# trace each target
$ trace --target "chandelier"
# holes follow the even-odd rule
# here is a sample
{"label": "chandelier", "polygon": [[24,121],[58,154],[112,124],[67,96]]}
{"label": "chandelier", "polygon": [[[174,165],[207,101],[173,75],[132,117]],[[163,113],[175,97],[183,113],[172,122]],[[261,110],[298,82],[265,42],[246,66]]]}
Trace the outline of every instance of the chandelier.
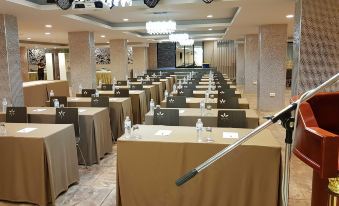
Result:
{"label": "chandelier", "polygon": [[183,41],[189,39],[189,35],[186,33],[182,33],[184,34],[170,34],[169,36],[169,40],[172,42],[178,42]]}
{"label": "chandelier", "polygon": [[127,5],[128,6],[132,6],[132,0],[113,0],[113,5],[115,6],[119,6],[120,3],[122,7],[125,7]]}
{"label": "chandelier", "polygon": [[192,46],[194,44],[194,40],[192,39],[188,39],[180,41],[179,40],[179,44],[182,46]]}
{"label": "chandelier", "polygon": [[171,21],[150,21],[146,23],[146,27],[147,33],[151,34],[152,35],[166,34],[170,34],[174,32],[176,29],[176,22],[169,20]]}

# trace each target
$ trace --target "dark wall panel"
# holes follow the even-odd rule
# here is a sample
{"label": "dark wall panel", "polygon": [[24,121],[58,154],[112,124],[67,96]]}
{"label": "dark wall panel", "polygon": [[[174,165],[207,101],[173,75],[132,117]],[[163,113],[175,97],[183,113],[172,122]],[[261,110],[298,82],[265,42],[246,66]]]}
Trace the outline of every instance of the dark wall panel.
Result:
{"label": "dark wall panel", "polygon": [[158,43],[157,50],[157,60],[158,68],[171,67],[175,67],[176,65],[176,48],[175,43]]}

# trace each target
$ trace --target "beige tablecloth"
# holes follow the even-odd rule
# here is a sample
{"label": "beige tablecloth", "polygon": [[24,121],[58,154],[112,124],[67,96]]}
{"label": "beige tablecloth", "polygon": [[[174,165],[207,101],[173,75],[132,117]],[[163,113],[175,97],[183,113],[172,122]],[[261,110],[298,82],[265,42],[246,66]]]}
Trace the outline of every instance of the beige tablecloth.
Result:
{"label": "beige tablecloth", "polygon": [[[129,116],[132,121],[133,119],[133,113],[132,109],[131,98],[111,98],[109,99],[110,111],[110,119],[112,132],[114,137],[117,138],[124,134],[124,121],[127,115],[128,116]],[[68,98],[68,106],[71,107],[90,107],[91,103],[91,98],[89,97],[78,97],[74,98]]]}
{"label": "beige tablecloth", "polygon": [[[201,81],[200,80],[199,85],[209,85],[209,82],[207,81]],[[232,85],[233,83],[229,81],[227,81],[227,83],[228,85]],[[212,84],[214,85],[214,80]]]}
{"label": "beige tablecloth", "polygon": [[171,85],[170,79],[166,79],[168,78],[164,79],[160,79],[161,83],[162,81],[164,85],[165,83],[165,88],[168,93],[170,93],[172,89],[173,85]]}
{"label": "beige tablecloth", "polygon": [[[196,90],[208,90],[208,85],[197,85],[196,88]],[[230,85],[230,89],[231,88],[237,89],[235,85]]]}
{"label": "beige tablecloth", "polygon": [[[193,97],[200,98],[204,98],[205,96],[205,92],[207,91],[201,90],[194,90],[193,93]],[[210,93],[212,96],[213,94],[216,99],[218,96],[218,91],[214,90],[216,91],[210,91]],[[241,98],[241,96],[242,96],[240,91],[236,90],[235,92],[235,96],[239,98]],[[171,94],[174,96],[178,95],[177,94],[177,92],[172,92]]]}
{"label": "beige tablecloth", "polygon": [[103,84],[111,84],[112,82],[112,75],[110,71],[96,71],[96,85],[99,85],[99,81],[101,80]]}
{"label": "beige tablecloth", "polygon": [[38,81],[24,82],[23,85],[23,89],[25,106],[44,106],[46,101],[48,100],[49,93],[51,89],[54,91],[54,95],[57,96],[70,96],[69,93],[69,86],[67,81],[59,80],[48,81],[46,80],[41,80],[43,81]]}
{"label": "beige tablecloth", "polygon": [[[189,97],[191,98],[186,98],[187,108],[200,108],[200,101],[205,98],[195,98]],[[238,101],[240,109],[249,109],[249,104],[247,99],[245,98],[239,98]],[[211,105],[213,109],[216,109],[217,107],[217,98],[213,98],[215,99],[210,99],[208,100],[210,101],[206,102],[206,106],[209,105]],[[164,99],[161,103],[161,107],[165,107],[166,109],[166,102]]]}
{"label": "beige tablecloth", "polygon": [[[179,125],[182,126],[195,126],[197,119],[201,119],[205,127],[217,127],[218,113],[219,109],[205,110],[204,114],[205,115],[201,116],[201,112],[199,108],[178,108],[179,110]],[[259,116],[258,116],[256,111],[255,110],[247,109],[221,109],[223,110],[238,111],[236,110],[244,111],[246,112],[247,128],[255,128],[260,125],[259,124]],[[153,125],[153,114],[150,112],[146,114],[145,120],[145,124],[148,125]]]}
{"label": "beige tablecloth", "polygon": [[[175,184],[176,179],[188,172],[228,145],[236,141],[236,139],[222,139],[223,132],[237,132],[240,138],[252,130],[246,129],[214,128],[212,133],[213,143],[197,143],[195,127],[172,127],[140,125],[141,140],[127,140],[121,137],[118,142],[117,177],[117,205],[130,206],[194,206],[277,206],[279,202],[279,194],[281,159],[281,148],[270,132],[266,130],[260,133],[250,140],[200,173],[189,182],[179,188]],[[170,130],[173,132],[168,136],[159,136],[153,135],[160,130]],[[209,135],[204,132],[203,136]]]}
{"label": "beige tablecloth", "polygon": [[[152,98],[155,101],[157,97],[157,90],[158,92],[156,85],[143,85],[143,88],[146,94],[147,110],[148,112],[149,110],[149,103]],[[116,86],[116,88],[123,88],[128,89],[128,86]]]}
{"label": "beige tablecloth", "polygon": [[[66,191],[71,184],[79,181],[79,177],[77,153],[75,139],[74,129],[72,125],[28,124],[16,124],[6,123],[7,136],[0,136],[0,199],[4,200],[35,203],[41,205],[47,205],[48,202],[54,202],[57,197],[61,192]],[[18,131],[28,127],[37,129],[28,133],[18,133]]]}

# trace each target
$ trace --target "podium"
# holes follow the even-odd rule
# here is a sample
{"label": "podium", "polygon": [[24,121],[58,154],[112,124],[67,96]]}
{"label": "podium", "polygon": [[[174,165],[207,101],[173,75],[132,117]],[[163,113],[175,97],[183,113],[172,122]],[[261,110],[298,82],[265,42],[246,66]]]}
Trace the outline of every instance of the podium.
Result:
{"label": "podium", "polygon": [[[339,186],[338,169],[339,171],[338,160],[339,134],[339,92],[333,92],[331,93],[320,93],[300,105],[299,113],[297,123],[293,152],[297,157],[313,169],[312,195],[311,206],[316,206],[339,205],[338,201],[333,201],[339,193]],[[329,186],[329,178],[334,178],[330,180],[330,184]]]}

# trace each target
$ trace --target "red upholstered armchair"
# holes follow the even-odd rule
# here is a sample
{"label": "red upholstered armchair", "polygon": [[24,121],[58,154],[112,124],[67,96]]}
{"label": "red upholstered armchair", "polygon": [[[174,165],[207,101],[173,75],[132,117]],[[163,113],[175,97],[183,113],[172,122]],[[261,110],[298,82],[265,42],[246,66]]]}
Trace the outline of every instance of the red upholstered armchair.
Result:
{"label": "red upholstered armchair", "polygon": [[330,93],[322,93],[317,95],[300,105],[298,121],[296,132],[296,137],[294,141],[294,153],[297,157],[308,165],[313,168],[312,202],[312,206],[323,206],[328,205],[328,178],[334,177],[338,177],[338,158],[339,136],[339,92],[334,92]]}

